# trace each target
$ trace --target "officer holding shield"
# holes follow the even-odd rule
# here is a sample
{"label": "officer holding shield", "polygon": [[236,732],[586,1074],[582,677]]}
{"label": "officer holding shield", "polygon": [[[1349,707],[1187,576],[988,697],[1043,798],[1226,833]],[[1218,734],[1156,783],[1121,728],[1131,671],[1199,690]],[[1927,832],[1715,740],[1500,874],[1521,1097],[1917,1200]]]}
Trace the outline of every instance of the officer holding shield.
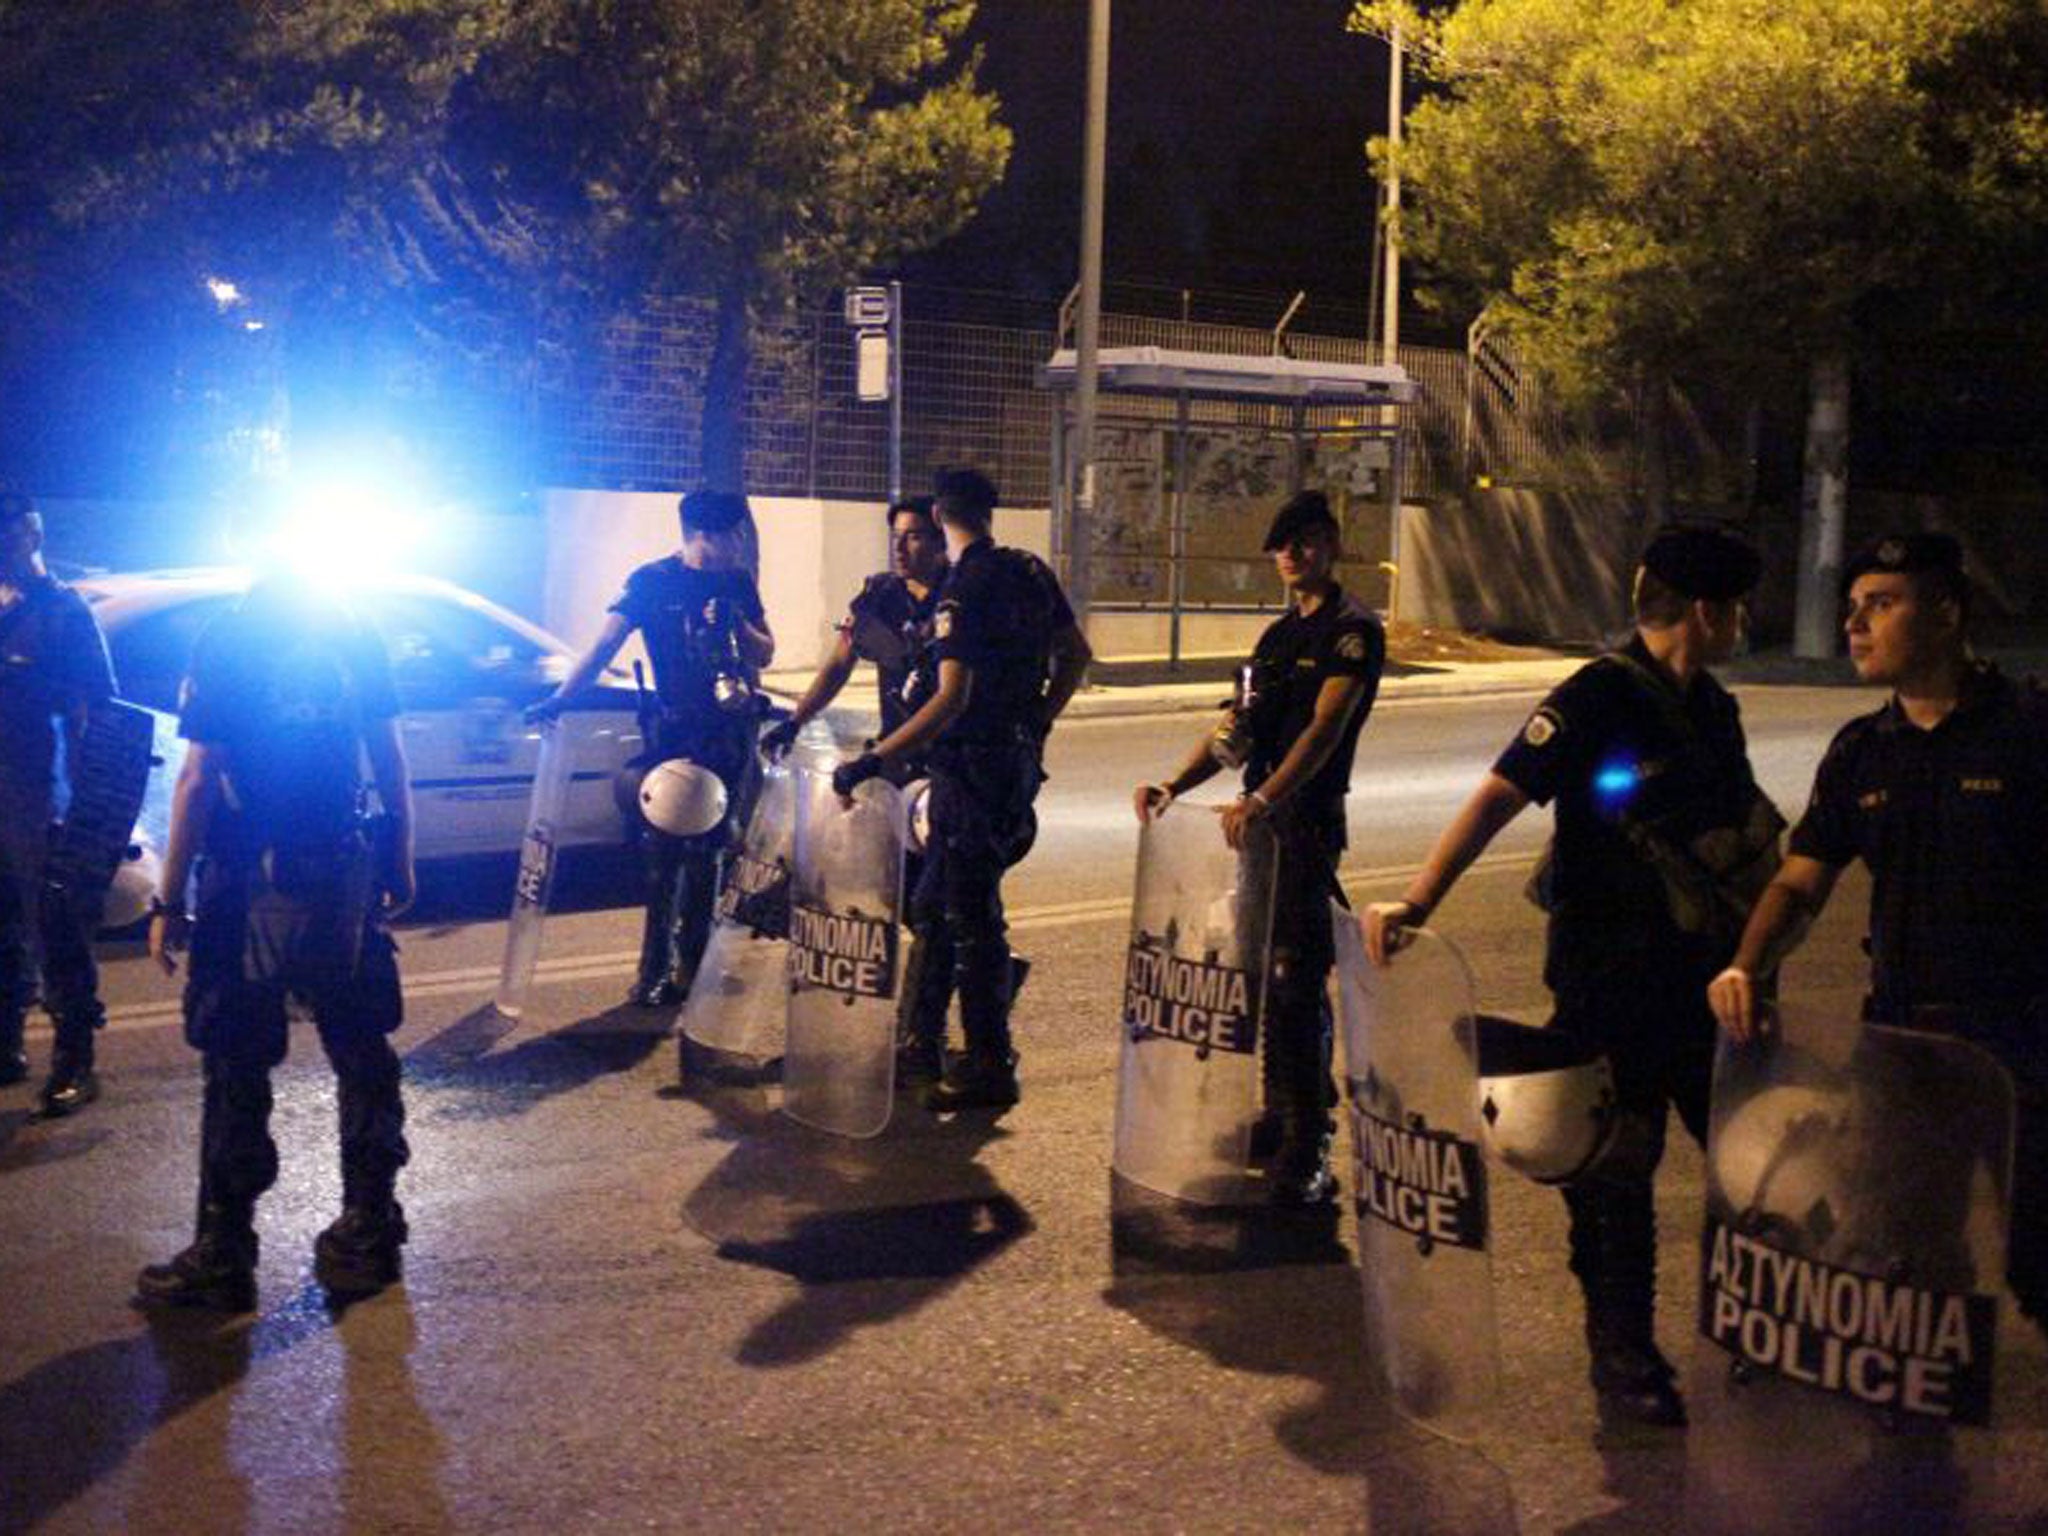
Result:
{"label": "officer holding shield", "polygon": [[[289,999],[308,1004],[336,1079],[344,1210],[315,1243],[315,1276],[338,1298],[375,1291],[397,1278],[408,1226],[394,1190],[408,1156],[398,1058],[389,1041],[403,1014],[395,943],[383,923],[409,905],[414,889],[409,788],[388,661],[378,636],[339,602],[288,576],[263,578],[200,638],[184,687],[179,730],[190,744],[177,784],[149,935],[150,952],[169,974],[189,942],[184,1004],[186,1038],[204,1057],[198,1224],[192,1245],[138,1276],[136,1304],[241,1312],[255,1307],[255,1201],[277,1178],[277,1149],[270,1135],[271,1071],[287,1055]],[[358,756],[368,763],[384,819],[376,836],[364,818]],[[189,917],[185,903],[196,865],[196,904]]]}
{"label": "officer holding shield", "polygon": [[[2038,681],[2016,682],[1972,655],[1967,639],[1970,593],[1958,542],[1942,533],[1883,537],[1848,565],[1846,630],[1851,661],[1861,682],[1890,685],[1893,695],[1881,709],[1853,720],[1836,735],[1818,769],[1809,806],[1792,833],[1786,862],[1760,900],[1729,966],[1713,979],[1708,996],[1721,1025],[1740,1041],[1755,1031],[1759,984],[1827,902],[1842,869],[1860,858],[1872,878],[1867,944],[1872,968],[1864,1016],[1874,1023],[1957,1036],[1987,1049],[2014,1078],[2018,1103],[2009,1277],[2023,1312],[2048,1329],[2048,885],[2041,870],[2048,847],[2048,696]],[[1966,1160],[1975,1156],[1971,1125],[1958,1123],[1943,1151]]]}
{"label": "officer holding shield", "polygon": [[979,472],[958,469],[939,476],[935,508],[951,568],[940,593],[909,719],[869,749],[835,770],[834,787],[842,796],[924,753],[929,760],[931,830],[910,916],[921,959],[909,1020],[913,1049],[938,1066],[950,992],[958,991],[966,1047],[926,1094],[933,1112],[1008,1107],[1019,1098],[1009,1020],[1016,969],[1007,944],[1000,885],[1003,872],[1027,853],[1037,830],[1033,806],[1041,781],[1043,741],[1080,682],[1092,653],[1054,574],[1029,552],[996,544],[991,533],[997,490]]}
{"label": "officer holding shield", "polygon": [[1364,923],[1370,957],[1384,964],[1402,929],[1425,923],[1472,861],[1530,802],[1555,804],[1555,837],[1530,893],[1549,915],[1545,980],[1556,998],[1552,1028],[1610,1059],[1632,1159],[1566,1185],[1572,1268],[1584,1295],[1592,1380],[1603,1416],[1666,1425],[1684,1423],[1684,1408],[1654,1334],[1655,1218],[1651,1180],[1662,1150],[1668,1106],[1674,1106],[1694,1139],[1704,1143],[1716,1037],[1701,989],[1726,962],[1754,897],[1775,869],[1782,821],[1754,782],[1736,702],[1707,669],[1733,655],[1744,629],[1744,600],[1761,572],[1758,557],[1745,542],[1712,528],[1676,526],[1660,531],[1647,546],[1634,582],[1635,635],[1626,646],[1583,667],[1546,697],[1439,840],[1401,901],[1372,904]]}
{"label": "officer holding shield", "polygon": [[44,568],[42,518],[27,495],[0,491],[0,1085],[22,1082],[28,1074],[23,1019],[37,992],[37,954],[56,1036],[49,1075],[38,1098],[46,1117],[68,1114],[95,1100],[94,1032],[103,1020],[91,943],[105,891],[47,886],[44,876],[57,788],[57,722],[62,722],[66,764],[76,764],[88,714],[115,693],[104,637],[85,602]]}
{"label": "officer holding shield", "polygon": [[[761,748],[778,759],[793,746],[802,727],[825,710],[845,687],[860,660],[875,666],[880,721],[878,739],[889,737],[911,716],[914,668],[924,651],[938,598],[937,590],[948,569],[944,537],[938,527],[931,497],[917,496],[898,501],[888,509],[891,567],[867,578],[837,628],[836,644],[788,719],[762,733]],[[887,776],[900,786],[922,776],[922,761],[906,756],[891,762]]]}
{"label": "officer holding shield", "polygon": [[757,775],[755,737],[759,715],[758,674],[773,658],[774,644],[755,583],[740,565],[743,532],[751,517],[746,498],[735,493],[699,490],[680,498],[681,546],[676,553],[633,570],[598,636],[551,697],[528,709],[529,720],[557,717],[600,674],[634,630],[640,631],[653,666],[658,709],[640,768],[680,757],[716,775],[725,785],[727,814],[717,827],[696,837],[677,837],[650,826],[640,828],[646,879],[646,912],[638,974],[628,1000],[645,1008],[681,1003],[708,939],[723,857],[737,827],[745,824]]}
{"label": "officer holding shield", "polygon": [[1230,716],[1212,737],[1205,737],[1170,780],[1137,788],[1133,804],[1142,822],[1228,766],[1242,766],[1244,790],[1222,816],[1222,834],[1233,848],[1244,848],[1246,827],[1268,822],[1278,845],[1263,1068],[1266,1110],[1254,1139],[1253,1155],[1269,1160],[1271,1197],[1280,1204],[1322,1204],[1335,1194],[1328,1158],[1335,1095],[1329,1072],[1333,1027],[1327,984],[1334,957],[1329,901],[1339,895],[1335,872],[1347,841],[1344,804],[1359,734],[1376,698],[1387,650],[1377,617],[1334,579],[1340,551],[1340,528],[1323,492],[1304,490],[1281,506],[1264,538],[1288,597],[1289,610],[1260,635]]}

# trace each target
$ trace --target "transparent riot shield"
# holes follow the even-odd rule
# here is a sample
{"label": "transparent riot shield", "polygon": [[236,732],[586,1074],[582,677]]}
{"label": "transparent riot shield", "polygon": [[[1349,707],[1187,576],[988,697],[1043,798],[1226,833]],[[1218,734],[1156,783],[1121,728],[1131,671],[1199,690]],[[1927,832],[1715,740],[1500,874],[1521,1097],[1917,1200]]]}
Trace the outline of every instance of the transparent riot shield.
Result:
{"label": "transparent riot shield", "polygon": [[787,945],[796,830],[796,769],[786,763],[768,766],[740,848],[727,866],[718,899],[712,934],[691,986],[682,1021],[683,1034],[693,1042],[730,1055],[762,1063],[782,1055],[788,992]]}
{"label": "transparent riot shield", "polygon": [[861,786],[849,809],[833,791],[830,773],[821,768],[796,771],[796,852],[790,911],[787,1031],[783,1108],[793,1119],[837,1134],[860,1137],[878,1135],[888,1122],[893,1095],[896,1005],[901,976],[900,929],[904,812],[899,789],[876,779]]}
{"label": "transparent riot shield", "polygon": [[507,1019],[520,1019],[538,959],[558,858],[558,835],[577,750],[579,728],[571,724],[571,716],[544,721],[538,728],[539,742],[528,821],[523,839],[500,976],[494,999],[495,1009]]}
{"label": "transparent riot shield", "polygon": [[1473,1040],[1474,992],[1470,971],[1452,943],[1426,930],[1415,932],[1384,968],[1371,965],[1355,915],[1338,907],[1333,912],[1347,1104],[1368,1352],[1395,1408],[1434,1428],[1450,1428],[1486,1409],[1498,1390],[1498,1351],[1490,1257],[1491,1229],[1486,1165],[1480,1147],[1479,1090]]}
{"label": "transparent riot shield", "polygon": [[1260,1036],[1263,1017],[1276,845],[1268,827],[1252,823],[1242,855],[1228,848],[1213,808],[1183,805],[1149,821],[1141,831],[1133,912],[1121,1010],[1121,1045],[1113,1165],[1119,1175],[1149,1190],[1201,1205],[1249,1203],[1259,1198],[1248,1172],[1251,1133],[1261,1105]]}
{"label": "transparent riot shield", "polygon": [[113,879],[135,834],[151,771],[156,724],[149,710],[111,698],[91,706],[72,761],[67,764],[70,798],[49,848],[44,873],[46,882],[82,902],[96,902]]}
{"label": "transparent riot shield", "polygon": [[1740,1047],[1724,1039],[1715,1068],[1685,1496],[1686,1529],[1699,1532],[2001,1529],[1993,1467],[1998,1458],[1997,1354],[2004,1275],[2014,1109],[2012,1082],[1989,1054],[1952,1037],[1863,1025],[1851,1016],[1785,1010],[1760,1042]]}

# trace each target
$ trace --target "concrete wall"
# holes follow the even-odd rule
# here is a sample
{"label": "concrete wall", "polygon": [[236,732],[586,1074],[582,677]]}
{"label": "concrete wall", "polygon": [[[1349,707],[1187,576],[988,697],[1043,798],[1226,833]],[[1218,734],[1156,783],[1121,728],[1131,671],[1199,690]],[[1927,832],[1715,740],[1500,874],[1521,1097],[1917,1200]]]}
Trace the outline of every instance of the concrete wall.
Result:
{"label": "concrete wall", "polygon": [[[883,504],[751,496],[759,538],[761,593],[777,642],[776,668],[814,668],[830,650],[835,624],[864,577],[887,566],[888,543]],[[632,568],[675,551],[679,536],[676,493],[592,491],[552,487],[543,494],[543,577],[538,621],[580,649],[596,636],[608,607]],[[1046,509],[999,509],[994,533],[999,540],[1047,554],[1050,523]],[[636,640],[625,656],[627,663],[638,653]]]}

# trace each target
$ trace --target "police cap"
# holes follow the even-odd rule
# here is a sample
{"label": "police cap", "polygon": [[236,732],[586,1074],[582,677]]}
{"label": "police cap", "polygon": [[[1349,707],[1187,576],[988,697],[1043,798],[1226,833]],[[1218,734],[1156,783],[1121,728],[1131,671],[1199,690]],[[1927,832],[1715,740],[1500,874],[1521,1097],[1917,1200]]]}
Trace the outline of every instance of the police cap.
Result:
{"label": "police cap", "polygon": [[1673,524],[1658,531],[1645,548],[1641,562],[1644,569],[1671,590],[1686,598],[1719,601],[1742,597],[1755,587],[1761,573],[1761,560],[1756,550],[1746,541],[1723,530],[1709,526]]}
{"label": "police cap", "polygon": [[1843,578],[1845,588],[1859,577],[1872,572],[1939,576],[1951,589],[1959,589],[1964,581],[1962,548],[1953,536],[1938,531],[1886,535],[1863,547],[1847,564]]}
{"label": "police cap", "polygon": [[1270,525],[1262,545],[1262,551],[1271,552],[1282,548],[1303,532],[1324,527],[1335,533],[1339,526],[1326,495],[1320,491],[1311,490],[1300,492],[1289,498],[1279,509]]}
{"label": "police cap", "polygon": [[683,529],[709,533],[728,532],[749,517],[750,509],[746,497],[738,493],[705,489],[688,492],[679,501],[679,514]]}

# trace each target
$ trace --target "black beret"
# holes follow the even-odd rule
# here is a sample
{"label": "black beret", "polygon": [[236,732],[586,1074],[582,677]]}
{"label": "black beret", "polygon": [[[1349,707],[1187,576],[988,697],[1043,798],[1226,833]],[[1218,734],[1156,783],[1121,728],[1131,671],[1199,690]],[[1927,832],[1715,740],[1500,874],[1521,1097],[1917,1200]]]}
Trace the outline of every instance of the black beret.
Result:
{"label": "black beret", "polygon": [[1916,574],[1936,574],[1947,579],[1951,586],[1960,586],[1963,579],[1963,556],[1960,544],[1952,535],[1936,532],[1916,532],[1882,537],[1865,546],[1846,564],[1843,579],[1845,589],[1860,576],[1873,572]]}
{"label": "black beret", "polygon": [[750,509],[746,498],[739,493],[711,490],[696,490],[685,494],[679,501],[679,512],[682,526],[687,529],[711,533],[730,531],[750,516]]}
{"label": "black beret", "polygon": [[1744,596],[1755,586],[1761,573],[1761,560],[1756,550],[1746,541],[1720,529],[1707,526],[1673,524],[1658,530],[1644,550],[1641,566],[1674,592],[1688,598],[1723,601]]}
{"label": "black beret", "polygon": [[1326,527],[1336,533],[1339,526],[1326,495],[1320,491],[1309,490],[1297,493],[1281,506],[1270,525],[1262,545],[1262,551],[1271,552],[1282,548],[1300,533],[1316,527]]}

